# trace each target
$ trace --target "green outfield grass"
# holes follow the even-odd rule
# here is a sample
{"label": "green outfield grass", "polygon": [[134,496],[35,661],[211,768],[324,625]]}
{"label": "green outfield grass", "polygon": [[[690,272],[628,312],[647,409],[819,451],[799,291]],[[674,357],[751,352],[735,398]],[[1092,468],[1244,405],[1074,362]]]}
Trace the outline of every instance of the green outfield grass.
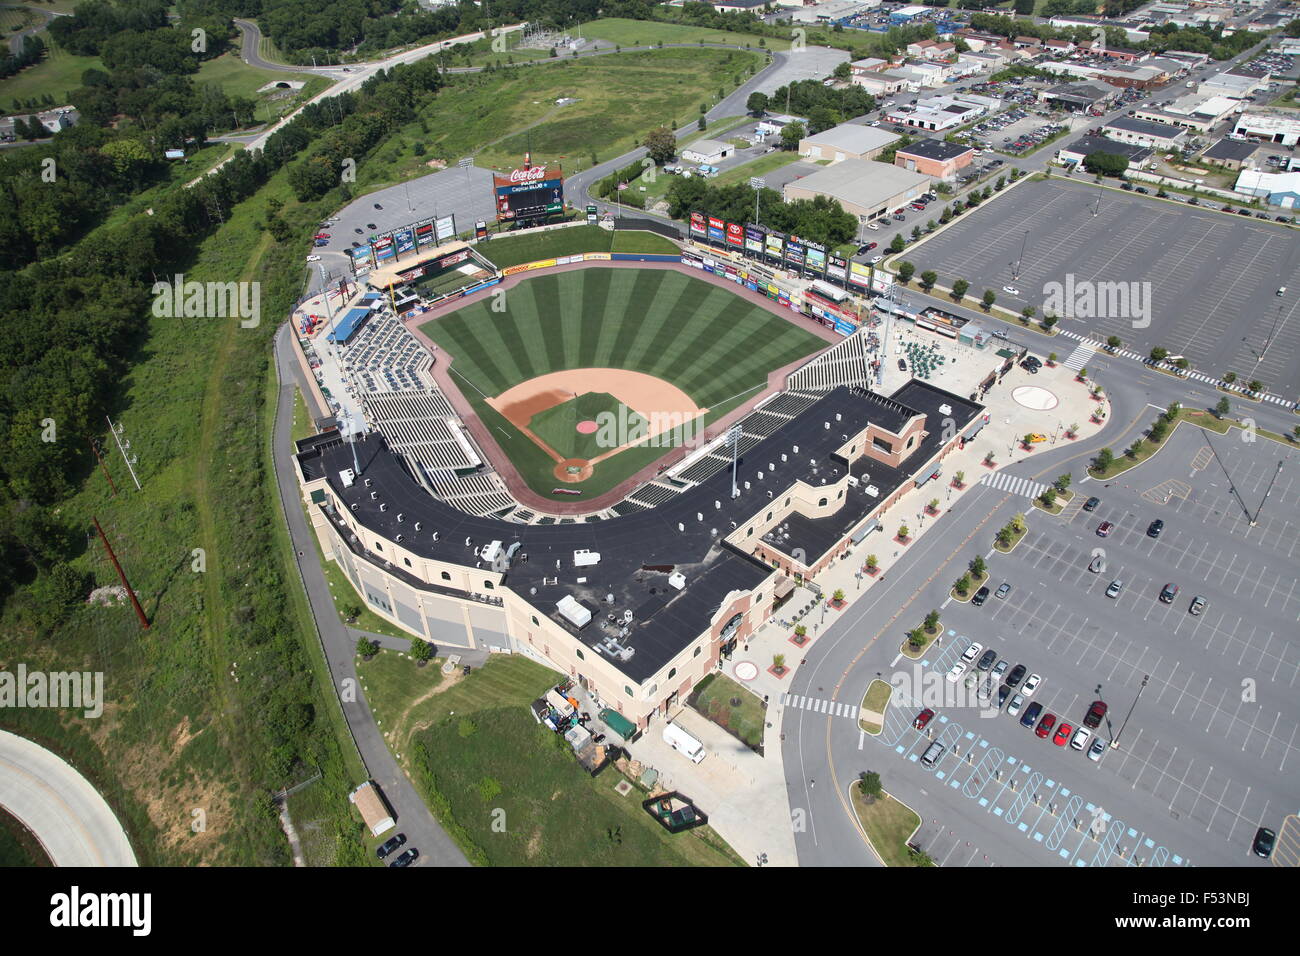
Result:
{"label": "green outfield grass", "polygon": [[534,415],[527,427],[554,450],[566,458],[591,459],[610,449],[601,446],[601,430],[588,434],[582,434],[577,431],[578,423],[589,420],[599,422],[601,413],[614,415],[616,421],[626,421],[628,429],[644,430],[648,423],[639,415],[630,409],[620,415],[621,402],[609,393],[590,392]]}
{"label": "green outfield grass", "polygon": [[611,232],[593,224],[543,232],[530,231],[516,235],[500,236],[478,246],[478,251],[499,268],[581,253],[622,253],[673,254],[679,252],[679,247],[669,240],[654,233],[636,230]]}
{"label": "green outfield grass", "polygon": [[[823,340],[722,288],[674,271],[623,269],[591,269],[530,278],[506,292],[506,312],[492,312],[491,302],[474,303],[423,325],[423,331],[452,356],[451,374],[533,491],[555,499],[554,461],[486,404],[486,400],[519,383],[555,371],[585,368],[622,368],[653,375],[679,387],[707,412],[705,424],[716,420],[764,387],[768,372],[821,349]],[[599,464],[590,479],[567,486],[590,496],[601,494],[666,452],[663,447],[635,447]]]}

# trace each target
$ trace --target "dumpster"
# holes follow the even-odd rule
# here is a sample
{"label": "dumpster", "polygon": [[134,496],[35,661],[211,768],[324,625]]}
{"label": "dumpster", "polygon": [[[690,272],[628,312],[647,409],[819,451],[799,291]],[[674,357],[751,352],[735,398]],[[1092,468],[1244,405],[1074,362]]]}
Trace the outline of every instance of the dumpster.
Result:
{"label": "dumpster", "polygon": [[598,716],[602,722],[626,741],[630,741],[639,733],[636,725],[616,711],[607,708],[600,711]]}

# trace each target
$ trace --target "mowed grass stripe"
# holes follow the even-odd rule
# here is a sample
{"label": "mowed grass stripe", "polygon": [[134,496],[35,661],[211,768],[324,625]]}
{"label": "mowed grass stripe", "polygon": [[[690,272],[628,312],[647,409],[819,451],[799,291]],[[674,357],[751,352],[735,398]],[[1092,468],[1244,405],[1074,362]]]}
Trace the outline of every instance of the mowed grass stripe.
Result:
{"label": "mowed grass stripe", "polygon": [[607,367],[611,365],[613,352],[621,326],[635,311],[631,297],[636,287],[636,273],[622,270],[597,270],[601,272],[612,272],[605,300],[602,307],[596,300],[589,300],[588,307],[594,310],[590,316],[584,314],[584,321],[597,323],[591,333],[596,343],[587,367]]}
{"label": "mowed grass stripe", "polygon": [[[557,276],[547,276],[526,284],[531,287],[534,303],[538,313],[537,328],[540,332],[541,341],[537,343],[545,357],[545,371],[550,372],[570,368],[564,346],[562,324],[564,298]],[[541,358],[535,350],[534,356]]]}
{"label": "mowed grass stripe", "polygon": [[775,327],[753,314],[739,314],[728,308],[724,314],[729,326],[722,331],[714,345],[706,349],[681,373],[683,380],[708,378],[701,391],[714,403],[765,381],[768,372],[802,356],[816,352],[825,344],[820,339],[777,318]]}
{"label": "mowed grass stripe", "polygon": [[637,371],[642,371],[641,367],[631,359],[631,351],[643,321],[642,313],[645,309],[645,303],[652,303],[661,285],[660,273],[649,271],[639,271],[630,298],[630,304],[633,308],[619,324],[618,334],[610,355],[609,366]]}
{"label": "mowed grass stripe", "polygon": [[507,293],[505,313],[494,313],[485,309],[486,316],[500,336],[502,347],[508,350],[520,375],[512,384],[530,379],[541,373],[545,361],[540,354],[542,347],[542,335],[539,327],[541,318],[545,313],[540,309],[536,298],[538,291],[534,286],[522,284]]}
{"label": "mowed grass stripe", "polygon": [[669,277],[660,282],[654,300],[643,304],[643,313],[639,319],[637,336],[629,350],[629,359],[635,367],[649,374],[659,375],[659,370],[668,358],[666,354],[683,333],[695,312],[696,302],[688,293],[689,287],[681,276],[674,273],[659,273]]}
{"label": "mowed grass stripe", "polygon": [[486,337],[481,326],[474,331],[470,330],[473,317],[466,310],[426,324],[421,329],[450,354],[453,359],[451,367],[455,374],[463,377],[488,396],[497,394],[505,389],[514,370],[504,369],[489,357],[489,348]]}
{"label": "mowed grass stripe", "polygon": [[[586,282],[577,286],[577,297],[572,306],[563,313],[561,318],[566,351],[572,367],[579,368],[590,367],[590,362],[584,359],[584,354],[588,349],[594,354],[595,336],[589,333],[597,326],[589,326],[586,317],[588,310],[599,317],[609,282],[605,277],[613,270],[593,269]],[[593,302],[598,304],[593,308]]]}
{"label": "mowed grass stripe", "polygon": [[714,401],[728,398],[765,380],[767,372],[813,354],[826,345],[821,339],[808,335],[813,342],[802,342],[770,343],[752,352],[752,361],[748,376],[739,367],[734,370],[723,369],[714,379],[716,389],[720,394]]}
{"label": "mowed grass stripe", "polygon": [[[683,382],[682,388],[694,395],[707,395],[711,388],[711,375],[701,375],[698,370],[705,354],[719,356],[732,346],[723,344],[735,341],[734,327],[752,306],[721,289],[706,286],[708,292],[689,313],[694,317],[693,327],[683,331],[682,348],[674,354],[673,360],[661,368],[660,374],[671,381]],[[733,362],[747,363],[747,354],[743,351],[730,357]],[[709,372],[722,371],[719,366]],[[709,361],[719,361],[716,357]]]}

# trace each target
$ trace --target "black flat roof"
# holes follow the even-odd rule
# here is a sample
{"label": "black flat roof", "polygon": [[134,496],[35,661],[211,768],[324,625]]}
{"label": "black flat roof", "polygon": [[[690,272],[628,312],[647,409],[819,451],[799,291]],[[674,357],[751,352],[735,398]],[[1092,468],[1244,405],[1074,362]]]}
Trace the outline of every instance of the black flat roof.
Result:
{"label": "black flat roof", "polygon": [[1203,152],[1202,158],[1242,161],[1252,156],[1259,148],[1259,143],[1228,140],[1225,136]]}
{"label": "black flat roof", "polygon": [[901,147],[895,152],[903,154],[939,161],[945,161],[973,151],[973,147],[953,143],[936,139],[922,139],[905,147]]}
{"label": "black flat roof", "polygon": [[[474,552],[494,540],[520,546],[503,584],[593,649],[611,635],[603,626],[608,614],[634,613],[630,634],[618,642],[634,652],[624,660],[598,651],[637,683],[653,675],[704,631],[730,591],[752,591],[773,572],[766,564],[720,540],[764,508],[768,501],[800,479],[813,486],[842,462],[831,455],[849,435],[873,422],[895,433],[919,412],[927,415],[931,434],[910,459],[919,466],[937,449],[943,429],[939,406],[949,406],[959,430],[982,411],[982,406],[914,379],[888,399],[860,389],[836,388],[739,458],[739,498],[730,497],[731,475],[729,467],[655,508],[607,520],[531,525],[464,513],[425,492],[376,433],[355,445],[362,472],[351,488],[343,488],[340,473],[353,467],[353,450],[341,441],[323,442],[297,456],[306,478],[325,477],[333,494],[357,523],[390,542],[401,532],[403,547],[419,556],[471,568],[479,561]],[[879,503],[863,494],[852,494],[835,519],[820,519],[829,535],[836,526],[855,526]],[[593,612],[593,621],[579,631],[556,612],[556,602],[570,594]],[[646,570],[647,566],[673,566],[688,582],[681,592],[668,587],[668,571]],[[572,553],[581,548],[601,553],[599,564],[575,568]],[[872,460],[864,467],[872,482],[907,478],[886,478],[886,466]],[[371,553],[367,557],[382,565],[385,556]],[[483,567],[485,580],[495,577],[490,567]]]}

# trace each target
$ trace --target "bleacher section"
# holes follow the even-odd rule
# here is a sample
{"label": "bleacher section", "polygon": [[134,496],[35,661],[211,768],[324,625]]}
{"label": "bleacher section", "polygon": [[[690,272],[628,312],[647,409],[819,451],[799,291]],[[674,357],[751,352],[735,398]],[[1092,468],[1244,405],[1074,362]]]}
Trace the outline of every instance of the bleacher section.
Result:
{"label": "bleacher section", "polygon": [[429,390],[433,383],[428,371],[433,361],[429,354],[395,317],[384,314],[374,316],[342,350],[344,362],[358,393],[391,392]]}
{"label": "bleacher section", "polygon": [[512,509],[517,503],[494,473],[459,476],[444,471],[430,475],[430,483],[440,497],[464,511],[479,515],[486,515]]}
{"label": "bleacher section", "polygon": [[363,397],[363,408],[367,421],[385,437],[393,450],[407,459],[409,464],[417,463],[424,469],[427,480],[439,471],[469,469],[482,464],[481,460],[458,425],[447,399],[434,388],[421,391],[398,391],[373,394]]}
{"label": "bleacher section", "polygon": [[764,411],[777,413],[793,417],[798,415],[816,402],[815,397],[793,393],[783,393],[764,405]]}

